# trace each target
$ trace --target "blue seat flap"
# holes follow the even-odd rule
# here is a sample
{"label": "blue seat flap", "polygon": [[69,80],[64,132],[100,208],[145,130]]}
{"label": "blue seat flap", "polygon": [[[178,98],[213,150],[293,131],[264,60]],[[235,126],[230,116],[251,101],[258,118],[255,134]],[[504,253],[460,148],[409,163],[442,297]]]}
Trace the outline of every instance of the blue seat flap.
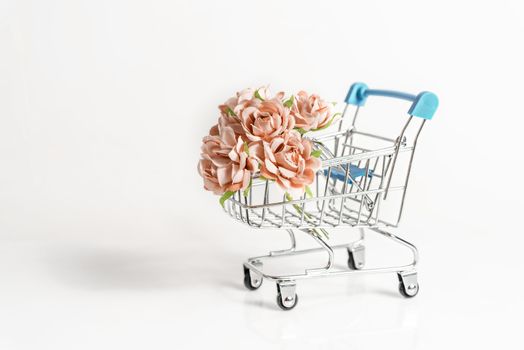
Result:
{"label": "blue seat flap", "polygon": [[[349,173],[351,177],[346,181],[350,184],[352,184],[351,178],[356,179],[360,177],[365,176],[367,169],[358,167],[356,165],[350,164]],[[330,177],[337,180],[344,181],[346,176],[346,170],[347,165],[343,165],[339,167],[332,167]],[[370,179],[373,175],[373,171],[369,169],[368,176]],[[328,176],[328,171],[326,168],[324,171],[324,176]]]}

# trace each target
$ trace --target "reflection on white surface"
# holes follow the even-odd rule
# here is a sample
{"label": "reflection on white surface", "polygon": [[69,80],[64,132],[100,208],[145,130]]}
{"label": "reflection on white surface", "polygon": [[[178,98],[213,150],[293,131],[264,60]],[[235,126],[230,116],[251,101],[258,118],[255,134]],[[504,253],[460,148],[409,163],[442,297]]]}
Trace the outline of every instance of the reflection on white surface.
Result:
{"label": "reflection on white surface", "polygon": [[[353,282],[350,287],[345,289],[345,296],[341,293],[320,296],[320,293],[312,293],[304,295],[300,302],[300,310],[276,315],[280,310],[275,308],[274,298],[267,298],[263,296],[246,295],[245,303],[249,306],[257,306],[246,308],[244,313],[246,326],[250,331],[268,342],[291,346],[300,343],[312,345],[317,344],[322,346],[360,343],[364,344],[374,338],[386,343],[401,338],[407,350],[415,347],[418,311],[416,305],[408,304],[397,296],[384,293],[385,298],[380,297],[369,308],[369,298],[362,297],[362,293],[375,293],[366,290],[365,284],[354,287]],[[376,309],[381,309],[381,317],[376,317]],[[361,279],[358,283],[366,282]]]}
{"label": "reflection on white surface", "polygon": [[[112,348],[143,349],[203,348],[211,346],[258,349],[274,348],[289,349],[374,349],[386,347],[390,349],[429,349],[446,347],[450,341],[460,347],[471,345],[477,348],[494,345],[502,339],[512,339],[512,334],[518,334],[519,323],[507,321],[522,308],[522,282],[512,278],[510,255],[497,257],[509,269],[503,270],[482,258],[492,242],[486,237],[475,236],[477,251],[468,250],[472,238],[456,238],[453,247],[433,235],[423,236],[417,241],[424,257],[420,270],[421,291],[414,299],[404,299],[397,291],[397,277],[392,274],[329,278],[299,282],[296,289],[300,299],[296,308],[285,313],[276,306],[276,286],[266,280],[258,291],[247,291],[242,284],[242,260],[247,256],[265,249],[265,238],[275,239],[272,248],[285,244],[285,236],[280,240],[271,233],[258,232],[240,245],[234,236],[202,245],[203,234],[194,231],[184,242],[158,238],[145,241],[110,241],[94,244],[88,239],[6,242],[0,247],[0,273],[2,277],[0,292],[0,343],[2,349],[70,349],[108,349]],[[497,286],[485,283],[485,275],[495,275],[514,284],[501,299]],[[461,261],[461,274],[454,268],[466,251],[469,259]],[[387,252],[376,246],[378,254]],[[446,251],[446,259],[442,259],[441,251]]]}

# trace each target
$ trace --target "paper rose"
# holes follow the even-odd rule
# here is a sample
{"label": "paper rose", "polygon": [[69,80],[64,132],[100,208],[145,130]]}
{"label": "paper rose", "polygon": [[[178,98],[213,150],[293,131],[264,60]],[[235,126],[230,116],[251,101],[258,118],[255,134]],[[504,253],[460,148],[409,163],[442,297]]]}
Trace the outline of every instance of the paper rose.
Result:
{"label": "paper rose", "polygon": [[295,124],[297,128],[300,128],[306,131],[322,129],[330,125],[333,121],[332,104],[325,101],[315,94],[308,95],[305,91],[300,91],[295,98],[291,111],[291,112],[295,119]]}
{"label": "paper rose", "polygon": [[285,107],[282,101],[277,98],[273,98],[273,99],[261,101],[243,109],[241,116],[241,123],[245,131],[247,138],[251,141],[262,141],[269,142],[274,138],[282,134],[286,131],[293,129],[295,125],[295,120],[290,114],[289,108]]}
{"label": "paper rose", "polygon": [[270,142],[264,143],[264,156],[265,158],[260,171],[261,175],[268,179],[275,180],[280,187],[284,189],[295,189],[304,190],[306,186],[312,184],[314,180],[316,171],[321,167],[321,161],[312,155],[312,147],[310,141],[301,137],[300,133],[296,131],[289,131],[272,139]]}
{"label": "paper rose", "polygon": [[218,195],[220,195],[227,191],[234,191],[246,189],[249,184],[252,175],[258,168],[258,163],[254,156],[250,156],[250,154],[254,155],[262,153],[257,150],[261,145],[255,144],[250,146],[242,140],[242,138],[236,136],[233,128],[219,124],[215,127],[211,129],[211,134],[203,138],[203,143],[201,149],[201,159],[198,166],[198,170],[204,181],[204,188]]}
{"label": "paper rose", "polygon": [[223,104],[219,105],[220,115],[219,119],[219,123],[225,126],[230,126],[235,132],[237,136],[242,136],[244,139],[245,132],[240,122],[238,115],[240,115],[243,109],[248,106],[252,103],[257,101],[253,101],[254,90],[250,89],[246,89],[239,92],[237,92],[235,96],[230,98]]}

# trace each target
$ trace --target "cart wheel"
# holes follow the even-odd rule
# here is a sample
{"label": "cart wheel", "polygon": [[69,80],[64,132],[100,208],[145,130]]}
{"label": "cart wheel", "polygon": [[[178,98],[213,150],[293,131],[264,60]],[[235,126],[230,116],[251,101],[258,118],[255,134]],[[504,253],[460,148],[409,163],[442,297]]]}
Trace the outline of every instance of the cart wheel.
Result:
{"label": "cart wheel", "polygon": [[399,291],[401,295],[407,298],[411,298],[417,295],[419,291],[419,285],[418,283],[414,284],[410,284],[406,289],[404,282],[400,281],[399,284]]}
{"label": "cart wheel", "polygon": [[357,268],[355,264],[354,258],[351,252],[348,250],[349,255],[348,258],[348,265],[349,269],[354,270],[358,269]]}
{"label": "cart wheel", "polygon": [[280,308],[285,311],[290,310],[294,308],[298,302],[298,297],[296,293],[296,285],[294,281],[286,281],[282,282],[277,282],[277,303]]}
{"label": "cart wheel", "polygon": [[410,285],[407,289],[404,284],[405,283],[400,282],[399,285],[399,291],[401,295],[407,298],[409,298],[413,297],[417,295],[419,290],[419,286],[418,283],[415,285]]}
{"label": "cart wheel", "polygon": [[263,279],[264,278],[258,276],[254,278],[253,278],[252,274],[248,268],[244,266],[243,265],[244,273],[244,283],[245,287],[249,290],[256,290],[262,285]]}
{"label": "cart wheel", "polygon": [[347,249],[348,253],[348,265],[349,269],[354,270],[359,270],[363,268],[365,264],[365,247],[363,246],[359,246],[352,249],[350,248]]}
{"label": "cart wheel", "polygon": [[283,299],[282,295],[278,292],[277,299],[277,303],[280,308],[285,311],[293,309],[297,304],[298,302],[298,296],[296,293],[293,298],[287,297],[285,301]]}

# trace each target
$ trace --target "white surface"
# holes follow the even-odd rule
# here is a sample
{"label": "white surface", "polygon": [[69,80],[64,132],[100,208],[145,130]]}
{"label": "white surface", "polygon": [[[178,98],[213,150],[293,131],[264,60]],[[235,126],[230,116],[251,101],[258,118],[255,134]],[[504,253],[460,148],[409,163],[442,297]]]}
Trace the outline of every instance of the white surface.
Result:
{"label": "white surface", "polygon": [[[518,0],[491,5],[475,2],[350,2],[266,1],[262,2],[84,1],[0,1],[0,300],[0,349],[174,349],[214,347],[248,348],[348,348],[361,349],[522,348],[523,284],[521,274],[522,228],[515,222],[520,216],[522,157],[516,150],[522,149],[523,9]],[[250,230],[231,221],[218,209],[217,198],[203,191],[196,170],[200,139],[217,117],[216,105],[240,88],[270,83],[277,90],[307,89],[340,102],[353,81],[365,81],[369,86],[416,92],[428,89],[438,93],[442,107],[422,135],[401,232],[421,248],[420,294],[412,301],[399,298],[394,274],[299,283],[300,304],[292,312],[280,312],[275,305],[275,286],[266,281],[259,292],[246,292],[242,285],[241,263],[245,257],[287,245],[286,236],[278,232]],[[392,252],[373,238],[368,249],[380,260]],[[460,175],[448,175],[451,168]]]}

